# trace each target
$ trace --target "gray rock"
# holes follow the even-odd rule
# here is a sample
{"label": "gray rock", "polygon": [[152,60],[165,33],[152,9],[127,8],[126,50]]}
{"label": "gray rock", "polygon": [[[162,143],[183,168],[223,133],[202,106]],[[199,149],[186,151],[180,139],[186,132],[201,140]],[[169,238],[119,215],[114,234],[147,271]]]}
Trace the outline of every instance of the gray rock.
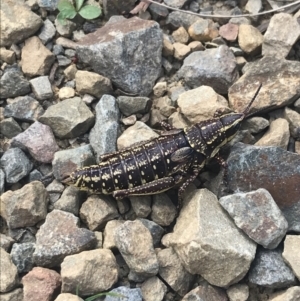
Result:
{"label": "gray rock", "polygon": [[77,52],[79,59],[83,62],[88,64],[98,73],[109,78],[116,87],[128,93],[144,96],[149,95],[152,91],[154,84],[160,73],[161,65],[162,33],[157,22],[143,20],[135,17],[130,19],[123,19],[117,22],[109,23],[104,26],[93,33],[89,34],[78,43]]}
{"label": "gray rock", "polygon": [[164,228],[154,222],[147,219],[139,218],[138,220],[142,222],[145,227],[147,227],[151,234],[153,239],[153,243],[154,247],[158,247],[160,244],[161,238],[162,236],[165,232]]}
{"label": "gray rock", "polygon": [[90,110],[82,100],[78,96],[70,99],[66,99],[54,105],[49,107],[46,111],[39,119],[39,121],[50,126],[56,136],[63,139],[70,138],[75,138],[88,131],[94,122],[94,116]]}
{"label": "gray rock", "polygon": [[1,214],[8,224],[9,228],[13,229],[17,228],[34,226],[37,223],[45,219],[47,212],[48,197],[47,192],[42,183],[38,181],[35,181],[24,186],[20,189],[13,191],[10,190],[4,193],[1,198],[1,205],[3,206],[1,209]]}
{"label": "gray rock", "polygon": [[168,226],[173,222],[177,215],[177,211],[176,207],[171,200],[168,195],[164,193],[160,193],[160,194],[153,195],[153,200],[151,218],[153,221],[159,225],[164,226]]}
{"label": "gray rock", "polygon": [[35,121],[44,113],[44,110],[37,100],[29,96],[25,96],[23,97],[19,97],[15,99],[12,103],[6,105],[4,111],[4,116],[7,117],[12,117],[18,120],[27,122],[30,121],[30,122]]}
{"label": "gray rock", "polygon": [[256,257],[253,263],[249,272],[248,278],[250,283],[266,287],[275,288],[285,288],[293,285],[296,281],[295,276],[292,271],[285,263],[282,257],[282,252],[279,248],[274,250],[268,250],[261,248],[257,252]]}
{"label": "gray rock", "polygon": [[38,0],[38,3],[39,7],[43,8],[49,11],[53,11],[57,9],[57,7],[59,0]]}
{"label": "gray rock", "polygon": [[62,45],[55,44],[53,47],[52,51],[55,56],[62,54],[64,54],[64,49]]}
{"label": "gray rock", "polygon": [[229,189],[235,192],[243,191],[247,192],[261,188],[265,188],[272,196],[276,203],[283,213],[288,223],[289,231],[295,231],[300,232],[300,194],[299,190],[300,166],[300,155],[286,151],[278,147],[264,147],[252,146],[239,143],[234,145],[227,161],[228,165],[228,185]]}
{"label": "gray rock", "polygon": [[141,218],[145,218],[150,214],[151,210],[151,196],[145,195],[143,196],[133,196],[129,197],[131,204],[131,206],[137,217]]}
{"label": "gray rock", "polygon": [[60,67],[64,67],[69,66],[72,62],[72,60],[63,55],[58,55],[56,56],[58,63],[58,64]]}
{"label": "gray rock", "polygon": [[264,41],[262,47],[262,56],[276,56],[284,58],[288,55],[292,47],[299,37],[300,35],[300,25],[294,17],[290,14],[286,13],[278,13],[271,18],[269,25],[266,32],[264,36]]}
{"label": "gray rock", "polygon": [[206,189],[200,189],[186,195],[185,202],[178,218],[173,232],[164,236],[162,242],[167,247],[173,247],[187,271],[193,274],[199,274],[210,283],[217,286],[224,287],[237,282],[245,276],[255,255],[256,244],[240,231],[236,227],[232,220],[228,216],[219,203],[215,195]]}
{"label": "gray rock", "polygon": [[256,134],[260,132],[269,126],[269,124],[270,124],[268,120],[262,117],[253,117],[244,121],[242,125],[242,129],[247,129],[251,132],[250,133]]}
{"label": "gray rock", "polygon": [[77,26],[76,23],[69,19],[66,19],[63,25],[57,18],[55,21],[55,25],[56,29],[60,36],[65,37],[71,37],[72,33],[75,31]]}
{"label": "gray rock", "polygon": [[105,291],[112,287],[118,281],[118,266],[114,255],[110,250],[104,249],[97,249],[95,250],[81,252],[80,254],[70,255],[64,259],[61,265],[62,286],[61,291],[64,293],[68,292],[69,293],[76,291],[79,282],[80,284],[80,296],[94,295],[100,292]]}
{"label": "gray rock", "polygon": [[4,136],[8,138],[12,138],[22,132],[22,130],[18,123],[12,118],[6,118],[0,121],[0,131]]}
{"label": "gray rock", "polygon": [[26,39],[26,38],[31,36],[42,26],[43,22],[41,18],[38,15],[31,11],[30,7],[26,5],[23,1],[19,0],[3,0],[1,4],[1,25],[0,42],[1,46],[9,46],[13,44],[18,44]]}
{"label": "gray rock", "polygon": [[141,289],[139,288],[130,288],[123,286],[119,286],[119,287],[114,289],[108,292],[119,295],[119,297],[115,296],[106,296],[104,300],[105,301],[123,301],[125,295],[126,300],[129,301],[143,301]]}
{"label": "gray rock", "polygon": [[85,145],[75,148],[56,152],[52,163],[53,167],[53,173],[55,178],[59,181],[63,180],[67,176],[69,176],[71,172],[78,168],[80,168],[84,166],[96,164],[95,159],[90,145]]}
{"label": "gray rock", "polygon": [[27,94],[31,91],[29,82],[24,78],[21,72],[13,70],[11,70],[4,73],[0,80],[0,98],[16,97],[19,96]]}
{"label": "gray rock", "polygon": [[28,272],[33,268],[34,264],[32,256],[35,248],[35,244],[33,243],[15,243],[12,248],[11,253],[12,262],[15,264],[18,270],[18,273],[24,273]]}
{"label": "gray rock", "polygon": [[95,108],[96,114],[96,121],[94,127],[90,130],[89,140],[92,147],[97,156],[96,157],[97,162],[99,162],[99,156],[105,153],[108,153],[116,151],[116,145],[117,139],[119,132],[119,119],[120,115],[116,100],[113,96],[104,95],[97,104]]}
{"label": "gray rock", "polygon": [[186,84],[192,88],[196,88],[202,85],[207,85],[212,87],[217,93],[224,94],[228,93],[229,88],[235,81],[239,77],[235,58],[231,50],[227,46],[223,45],[215,49],[208,49],[205,51],[196,51],[189,55],[184,61],[183,65],[178,72],[179,78],[184,78]]}
{"label": "gray rock", "polygon": [[151,106],[151,102],[149,98],[145,97],[135,97],[125,96],[121,96],[117,98],[118,105],[121,112],[123,114],[126,116],[129,116],[133,114],[142,113],[147,113],[149,110]]}
{"label": "gray rock", "polygon": [[0,193],[1,195],[4,191],[5,183],[5,174],[2,168],[0,168]]}
{"label": "gray rock", "polygon": [[13,263],[11,259],[10,254],[5,251],[5,250],[1,248],[0,250],[1,254],[0,259],[1,272],[0,275],[0,293],[5,293],[10,291],[15,288],[18,284],[19,281],[18,276],[17,268],[16,267]]}
{"label": "gray rock", "polygon": [[34,169],[35,170],[31,171],[28,177],[28,182],[39,181],[41,181],[43,176],[38,170]]}
{"label": "gray rock", "polygon": [[289,126],[290,132],[292,137],[296,139],[300,139],[300,114],[293,110],[286,107],[284,111],[284,115],[285,119],[289,122]]}
{"label": "gray rock", "polygon": [[32,227],[27,227],[25,228],[19,228],[13,229],[9,228],[8,231],[8,235],[14,239],[16,241],[14,242],[23,243],[29,243],[27,242],[35,243],[36,239],[35,240],[35,235],[37,231],[36,228]]}
{"label": "gray rock", "polygon": [[[206,282],[204,282],[192,290],[187,294],[186,294],[182,300],[183,301],[227,301],[228,299],[226,294],[225,291],[220,288],[219,288],[212,286]],[[234,299],[230,299],[230,301],[241,301],[243,300]]]}
{"label": "gray rock", "polygon": [[172,11],[168,16],[166,22],[166,24],[169,24],[176,28],[178,28],[182,26],[186,29],[198,20],[202,20],[201,19],[200,17],[182,12],[176,11]]}
{"label": "gray rock", "polygon": [[31,170],[33,166],[31,162],[20,148],[13,148],[6,151],[0,160],[0,165],[4,172],[5,172],[6,178],[6,182],[11,183],[16,183],[21,179],[27,175],[28,175]]}
{"label": "gray rock", "polygon": [[148,8],[148,9],[152,16],[152,19],[157,20],[157,18],[162,17],[164,18],[168,16],[169,12],[169,10],[165,7],[160,6],[155,4],[156,3],[151,3]]}
{"label": "gray rock", "polygon": [[81,191],[75,187],[69,186],[63,191],[63,192],[61,196],[54,204],[54,208],[60,210],[64,211],[69,212],[77,216],[78,216],[79,212],[79,208],[82,199],[85,194],[85,192]]}
{"label": "gray rock", "polygon": [[165,0],[164,3],[169,6],[177,8],[180,8],[184,6],[187,1],[188,0]]}
{"label": "gray rock", "polygon": [[66,256],[82,252],[82,251],[90,249],[94,247],[96,243],[96,239],[95,234],[91,231],[83,228],[79,228],[79,219],[73,215],[73,214],[58,210],[54,210],[47,215],[45,223],[40,228],[36,236],[36,248],[33,255],[34,261],[38,266],[53,267],[60,265]]}
{"label": "gray rock", "polygon": [[261,245],[265,248],[272,249],[276,248],[282,240],[286,233],[288,226],[287,222],[274,200],[268,191],[264,189],[260,189],[247,193],[239,193],[223,197],[218,201],[234,220],[235,224],[241,229],[252,239],[257,243]]}
{"label": "gray rock", "polygon": [[115,234],[115,242],[118,249],[121,254],[128,265],[131,271],[142,278],[147,278],[156,275],[159,267],[158,262],[153,246],[153,240],[151,235],[149,231],[141,222],[136,220],[132,222],[128,221],[118,227]]}
{"label": "gray rock", "polygon": [[40,162],[47,163],[51,163],[54,157],[55,152],[59,150],[59,148],[56,142],[52,131],[50,127],[41,123],[37,121],[32,124],[29,128],[22,133],[13,138],[11,144],[12,146],[19,147],[28,151],[32,156],[36,160]]}
{"label": "gray rock", "polygon": [[[115,16],[120,15],[120,12],[123,11],[128,12],[134,8],[135,0],[120,0],[112,2],[108,0],[103,0],[103,6],[104,14],[106,18],[110,18],[112,16],[117,17]],[[111,18],[110,21],[111,23]]]}
{"label": "gray rock", "polygon": [[193,284],[195,279],[195,276],[191,274],[186,270],[182,264],[180,259],[172,248],[168,248],[158,251],[157,255],[159,263],[159,274],[171,287],[174,290],[181,296],[183,296],[189,291]]}
{"label": "gray rock", "polygon": [[107,196],[101,195],[100,196],[96,195],[92,195],[84,202],[80,209],[80,217],[87,225],[90,230],[95,231],[100,229],[104,227],[107,222],[116,218],[119,216],[118,212],[116,208],[116,205],[114,200]]}
{"label": "gray rock", "polygon": [[45,100],[50,98],[53,96],[53,92],[52,90],[50,81],[48,76],[40,76],[30,80],[31,88],[32,86],[32,91],[34,92],[35,96],[38,100]]}
{"label": "gray rock", "polygon": [[46,19],[42,27],[38,36],[45,46],[48,42],[52,40],[52,39],[55,35],[56,31],[55,27],[52,22],[48,19]]}

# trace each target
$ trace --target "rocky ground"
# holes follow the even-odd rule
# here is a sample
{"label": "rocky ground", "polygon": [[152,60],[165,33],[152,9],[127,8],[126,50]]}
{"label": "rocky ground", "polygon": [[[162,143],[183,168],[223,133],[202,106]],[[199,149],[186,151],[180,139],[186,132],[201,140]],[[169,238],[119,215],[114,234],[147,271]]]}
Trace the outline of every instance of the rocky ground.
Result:
{"label": "rocky ground", "polygon": [[[1,252],[0,301],[75,301],[86,300],[90,296],[107,291],[116,293],[96,300],[167,301],[179,300],[226,301],[300,301],[300,23],[299,4],[283,11],[261,16],[241,17],[245,13],[255,14],[285,4],[277,1],[255,0],[242,1],[164,0],[166,5],[197,13],[233,16],[229,18],[204,18],[155,5],[122,0],[93,2],[104,8],[104,17],[88,22],[78,16],[64,25],[57,21],[57,0],[1,0],[1,97],[0,101],[1,131],[0,187],[1,193]],[[160,122],[165,121],[178,129],[211,118],[218,109],[223,113],[243,111],[255,93],[260,82],[263,86],[250,112],[264,110],[243,122],[241,130],[234,140],[220,151],[228,164],[228,186],[224,189],[222,169],[212,160],[185,193],[183,207],[178,213],[176,188],[157,195],[134,197],[119,201],[107,196],[88,194],[73,187],[64,185],[60,182],[76,168],[97,163],[100,155],[158,136],[161,132]]]}

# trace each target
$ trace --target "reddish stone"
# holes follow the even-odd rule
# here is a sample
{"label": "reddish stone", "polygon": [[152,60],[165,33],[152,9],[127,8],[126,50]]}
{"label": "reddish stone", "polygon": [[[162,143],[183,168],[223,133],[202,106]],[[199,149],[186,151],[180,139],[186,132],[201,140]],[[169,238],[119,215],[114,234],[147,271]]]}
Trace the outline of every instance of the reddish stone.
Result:
{"label": "reddish stone", "polygon": [[232,42],[236,40],[238,35],[238,30],[239,28],[237,24],[229,23],[226,24],[220,27],[219,32],[220,36],[227,40],[228,41]]}
{"label": "reddish stone", "polygon": [[23,301],[50,301],[54,299],[58,295],[61,285],[61,278],[59,274],[53,270],[45,268],[40,267],[36,267],[23,277],[22,281],[24,288],[24,297]]}

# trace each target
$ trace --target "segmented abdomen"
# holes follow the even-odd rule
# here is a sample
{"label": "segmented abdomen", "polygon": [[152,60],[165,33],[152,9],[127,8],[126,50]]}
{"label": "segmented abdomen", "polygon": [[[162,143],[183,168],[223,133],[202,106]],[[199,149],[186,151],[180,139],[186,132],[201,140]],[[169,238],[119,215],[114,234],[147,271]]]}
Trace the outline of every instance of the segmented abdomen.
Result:
{"label": "segmented abdomen", "polygon": [[74,172],[70,177],[74,178],[75,186],[88,189],[100,193],[109,194],[116,190],[120,190],[138,186],[166,176],[173,172],[177,164],[170,159],[172,153],[179,149],[188,145],[184,135],[181,133],[176,135],[162,136],[144,144],[119,153],[96,165],[85,167]]}

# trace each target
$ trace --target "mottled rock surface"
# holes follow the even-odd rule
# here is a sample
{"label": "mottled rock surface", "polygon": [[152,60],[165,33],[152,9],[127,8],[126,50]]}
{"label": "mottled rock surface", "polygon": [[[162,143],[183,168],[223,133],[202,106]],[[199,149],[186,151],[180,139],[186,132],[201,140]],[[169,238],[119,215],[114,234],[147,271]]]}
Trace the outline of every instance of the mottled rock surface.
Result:
{"label": "mottled rock surface", "polygon": [[79,228],[79,219],[73,215],[73,214],[58,210],[54,210],[48,214],[45,223],[40,228],[36,236],[36,248],[33,256],[36,264],[40,266],[49,267],[58,266],[66,256],[78,253],[85,250],[91,249],[96,243],[96,239],[95,234],[91,231],[83,228]]}
{"label": "mottled rock surface", "polygon": [[123,19],[119,21],[109,23],[99,29],[94,33],[88,35],[79,42],[77,48],[77,52],[80,59],[91,66],[95,72],[111,79],[112,83],[122,90],[132,94],[138,94],[142,96],[146,96],[151,93],[155,81],[158,77],[160,71],[161,63],[162,33],[157,22],[143,20],[134,17],[130,19]]}

